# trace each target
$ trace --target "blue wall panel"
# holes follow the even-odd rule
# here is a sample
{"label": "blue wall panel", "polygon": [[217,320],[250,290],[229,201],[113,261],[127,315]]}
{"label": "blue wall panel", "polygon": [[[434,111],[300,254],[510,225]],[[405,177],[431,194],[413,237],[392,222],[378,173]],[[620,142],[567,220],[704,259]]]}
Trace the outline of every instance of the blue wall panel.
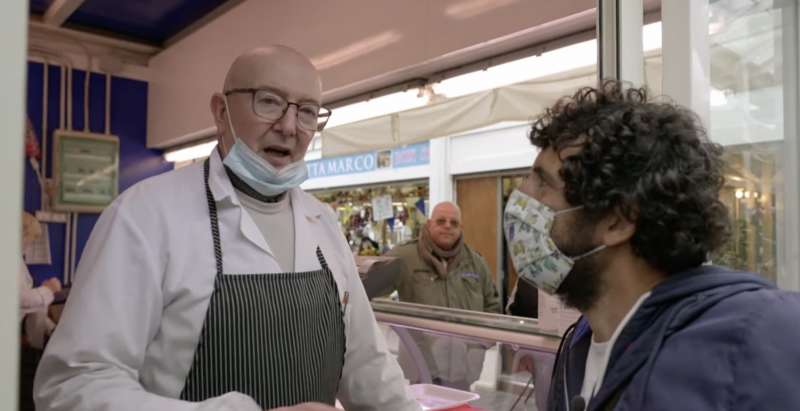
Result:
{"label": "blue wall panel", "polygon": [[[120,193],[142,179],[171,170],[173,165],[164,161],[161,151],[146,149],[146,142],[147,82],[112,76],[111,87],[111,133],[120,138],[120,166],[119,187]],[[51,244],[52,265],[34,265],[28,266],[36,283],[53,276],[63,279],[64,259],[65,225],[50,223],[49,227]],[[28,94],[27,111],[41,142],[43,75],[43,63],[28,63]],[[96,133],[104,133],[105,109],[105,75],[92,73],[90,77],[89,130]],[[60,67],[50,65],[48,84],[48,155],[52,155],[52,131],[59,128]],[[73,129],[84,130],[84,112],[83,103],[85,71],[74,70],[72,79],[73,91]],[[32,168],[26,161],[24,209],[33,212],[40,207],[40,188]],[[99,215],[95,214],[80,214],[78,223],[76,256],[79,258]],[[52,175],[49,166],[48,175]]]}
{"label": "blue wall panel", "polygon": [[30,11],[35,14],[43,14],[45,12],[52,2],[52,0],[30,0]]}

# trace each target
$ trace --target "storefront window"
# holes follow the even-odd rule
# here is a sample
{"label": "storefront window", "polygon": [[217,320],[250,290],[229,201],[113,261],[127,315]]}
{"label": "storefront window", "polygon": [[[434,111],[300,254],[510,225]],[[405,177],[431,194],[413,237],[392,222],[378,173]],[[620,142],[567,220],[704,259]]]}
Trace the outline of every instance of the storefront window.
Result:
{"label": "storefront window", "polygon": [[786,148],[786,139],[797,137],[784,134],[784,95],[788,76],[796,76],[785,69],[788,56],[784,56],[784,43],[793,41],[784,37],[793,9],[787,2],[769,0],[757,1],[718,0],[709,2],[710,83],[710,137],[726,147],[725,159],[727,164],[726,184],[720,196],[730,210],[732,234],[730,241],[713,258],[714,262],[739,269],[757,272],[776,282],[783,263],[780,258],[782,220],[785,212],[797,213],[797,210],[784,210],[783,197],[794,189],[783,183],[786,167],[798,167],[796,163],[787,163],[783,153]]}
{"label": "storefront window", "polygon": [[727,166],[726,184],[721,193],[721,198],[728,208],[731,216],[731,236],[728,242],[715,256],[714,262],[736,268],[760,273],[773,281],[777,280],[777,241],[776,220],[777,216],[776,195],[777,156],[780,145],[766,143],[736,147],[728,147],[725,157]]}
{"label": "storefront window", "polygon": [[364,256],[374,256],[381,255],[395,246],[409,241],[418,237],[420,228],[426,221],[426,211],[428,207],[428,182],[419,181],[368,187],[356,187],[314,192],[312,194],[321,201],[330,205],[335,211],[344,234],[354,253]]}

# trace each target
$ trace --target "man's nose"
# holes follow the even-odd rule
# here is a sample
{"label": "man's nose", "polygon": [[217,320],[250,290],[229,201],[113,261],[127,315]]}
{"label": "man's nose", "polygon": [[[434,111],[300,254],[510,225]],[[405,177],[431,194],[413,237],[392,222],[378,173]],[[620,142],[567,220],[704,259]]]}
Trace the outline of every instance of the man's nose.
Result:
{"label": "man's nose", "polygon": [[296,136],[297,132],[297,107],[291,103],[287,108],[287,109],[283,116],[276,122],[275,127],[276,130],[281,132],[284,136]]}

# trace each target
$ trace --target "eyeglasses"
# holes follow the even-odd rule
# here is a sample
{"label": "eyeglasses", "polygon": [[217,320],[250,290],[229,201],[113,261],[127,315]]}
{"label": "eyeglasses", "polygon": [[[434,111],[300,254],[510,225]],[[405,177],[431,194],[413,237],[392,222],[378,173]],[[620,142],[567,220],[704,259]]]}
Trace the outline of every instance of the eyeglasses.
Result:
{"label": "eyeglasses", "polygon": [[435,224],[440,227],[444,227],[448,225],[452,228],[457,229],[460,225],[460,221],[453,219],[442,218],[438,218],[435,220]]}
{"label": "eyeglasses", "polygon": [[309,131],[322,131],[329,119],[331,114],[331,110],[325,107],[312,103],[303,103],[291,102],[269,90],[263,89],[246,88],[232,89],[223,94],[228,95],[234,93],[252,93],[252,110],[258,117],[271,122],[279,121],[286,113],[290,105],[294,105],[297,109],[296,114],[298,125],[302,128]]}

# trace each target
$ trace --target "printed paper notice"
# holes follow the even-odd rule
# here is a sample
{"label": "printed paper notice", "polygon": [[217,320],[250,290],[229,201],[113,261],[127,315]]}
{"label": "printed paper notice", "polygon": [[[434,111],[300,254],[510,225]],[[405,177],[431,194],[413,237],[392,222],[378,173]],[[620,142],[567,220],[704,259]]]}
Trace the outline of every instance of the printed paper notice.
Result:
{"label": "printed paper notice", "polygon": [[392,199],[390,195],[384,195],[382,196],[374,197],[372,200],[373,213],[373,217],[375,221],[379,221],[394,217],[392,202]]}

